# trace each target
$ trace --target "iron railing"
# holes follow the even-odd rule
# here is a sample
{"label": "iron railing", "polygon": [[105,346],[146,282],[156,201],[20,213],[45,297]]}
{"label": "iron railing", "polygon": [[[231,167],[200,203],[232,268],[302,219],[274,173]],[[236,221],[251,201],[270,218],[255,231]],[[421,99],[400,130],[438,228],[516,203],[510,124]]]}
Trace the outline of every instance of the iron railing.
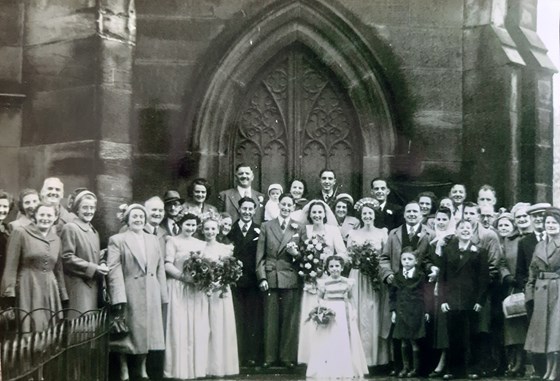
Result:
{"label": "iron railing", "polygon": [[66,316],[67,310],[52,312],[49,326],[46,330],[38,332],[22,332],[21,323],[27,319],[32,319],[33,311],[28,312],[17,309],[0,311],[0,357],[1,367],[0,379],[7,381],[55,381],[68,380],[91,381],[104,381],[108,379],[108,346],[109,342],[107,313],[105,309],[88,311],[73,319],[57,319],[62,315]]}

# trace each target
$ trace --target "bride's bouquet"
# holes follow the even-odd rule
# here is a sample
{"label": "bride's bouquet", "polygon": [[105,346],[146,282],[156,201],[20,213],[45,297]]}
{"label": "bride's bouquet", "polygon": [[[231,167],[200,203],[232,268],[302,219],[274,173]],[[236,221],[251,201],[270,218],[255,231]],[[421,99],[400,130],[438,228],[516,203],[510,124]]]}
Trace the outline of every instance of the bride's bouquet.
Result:
{"label": "bride's bouquet", "polygon": [[326,244],[323,237],[319,236],[315,236],[306,240],[301,243],[297,254],[293,259],[296,263],[298,267],[298,275],[303,278],[306,283],[315,284],[317,279],[323,275],[323,263],[322,259],[325,255]]}
{"label": "bride's bouquet", "polygon": [[348,249],[348,253],[351,263],[352,268],[357,269],[364,275],[369,278],[374,289],[378,290],[380,286],[379,271],[379,255],[378,251],[371,242],[365,241],[367,242],[361,244],[353,243]]}
{"label": "bride's bouquet", "polygon": [[322,306],[314,307],[309,313],[306,322],[313,321],[318,326],[328,326],[331,322],[335,318],[336,314],[332,309]]}
{"label": "bride's bouquet", "polygon": [[197,288],[209,295],[212,293],[215,286],[216,269],[217,263],[203,256],[200,251],[191,252],[190,257],[184,262],[183,269],[183,273],[186,277],[190,277]]}

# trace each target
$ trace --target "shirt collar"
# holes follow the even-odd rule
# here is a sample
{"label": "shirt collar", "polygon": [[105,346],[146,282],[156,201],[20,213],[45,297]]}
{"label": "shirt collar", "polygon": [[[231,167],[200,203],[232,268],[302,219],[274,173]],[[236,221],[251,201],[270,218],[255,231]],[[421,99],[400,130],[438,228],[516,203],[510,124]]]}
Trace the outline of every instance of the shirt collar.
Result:
{"label": "shirt collar", "polygon": [[248,230],[251,226],[253,221],[245,222],[240,219],[238,223],[240,228],[242,228],[246,225]]}
{"label": "shirt collar", "polygon": [[412,227],[407,224],[406,223],[407,233],[414,232],[414,234],[417,234],[420,230],[421,223],[420,225],[420,223],[413,226]]}
{"label": "shirt collar", "polygon": [[245,188],[238,186],[237,185],[237,189],[241,197],[252,197],[252,189],[250,188]]}
{"label": "shirt collar", "polygon": [[415,272],[415,268],[413,267],[412,269],[408,270],[403,269],[403,276],[406,278],[411,278],[413,277]]}

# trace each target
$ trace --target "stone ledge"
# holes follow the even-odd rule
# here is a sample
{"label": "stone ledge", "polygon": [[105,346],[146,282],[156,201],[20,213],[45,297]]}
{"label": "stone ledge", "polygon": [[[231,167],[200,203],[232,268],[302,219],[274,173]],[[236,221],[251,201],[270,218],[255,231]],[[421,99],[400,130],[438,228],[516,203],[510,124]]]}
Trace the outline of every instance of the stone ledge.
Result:
{"label": "stone ledge", "polygon": [[0,107],[21,107],[26,98],[26,94],[16,93],[0,93]]}

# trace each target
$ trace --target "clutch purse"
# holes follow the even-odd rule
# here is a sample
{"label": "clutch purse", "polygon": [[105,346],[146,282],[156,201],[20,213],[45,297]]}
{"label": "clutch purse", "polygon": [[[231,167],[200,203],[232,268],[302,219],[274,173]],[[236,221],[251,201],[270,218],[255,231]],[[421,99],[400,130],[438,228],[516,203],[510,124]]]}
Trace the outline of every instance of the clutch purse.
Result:
{"label": "clutch purse", "polygon": [[110,324],[110,334],[116,336],[123,336],[129,333],[129,328],[124,314],[116,316],[113,316],[113,317]]}
{"label": "clutch purse", "polygon": [[524,293],[519,293],[513,293],[505,298],[502,303],[503,310],[504,316],[506,319],[518,317],[527,315],[525,304],[525,297]]}

